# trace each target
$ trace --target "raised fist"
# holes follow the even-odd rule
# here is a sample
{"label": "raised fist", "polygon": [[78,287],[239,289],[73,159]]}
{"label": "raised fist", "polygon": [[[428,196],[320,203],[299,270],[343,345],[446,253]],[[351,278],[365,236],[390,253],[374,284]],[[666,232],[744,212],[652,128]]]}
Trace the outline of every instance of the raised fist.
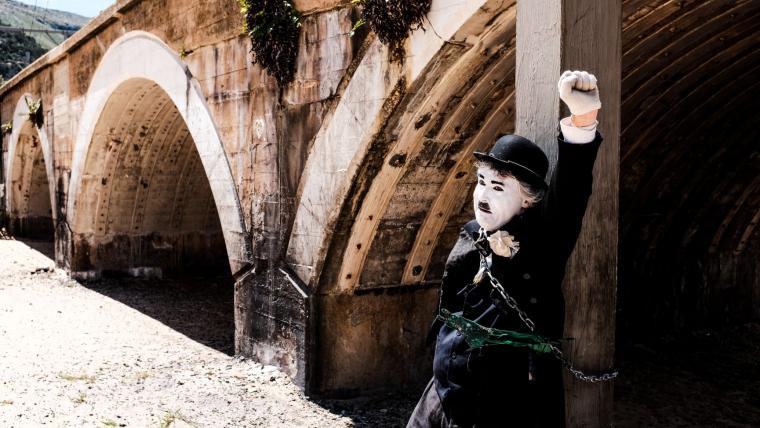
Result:
{"label": "raised fist", "polygon": [[572,71],[568,70],[562,73],[558,82],[558,87],[560,99],[567,105],[572,115],[578,116],[600,109],[601,105],[597,84],[597,80],[595,76],[585,71]]}

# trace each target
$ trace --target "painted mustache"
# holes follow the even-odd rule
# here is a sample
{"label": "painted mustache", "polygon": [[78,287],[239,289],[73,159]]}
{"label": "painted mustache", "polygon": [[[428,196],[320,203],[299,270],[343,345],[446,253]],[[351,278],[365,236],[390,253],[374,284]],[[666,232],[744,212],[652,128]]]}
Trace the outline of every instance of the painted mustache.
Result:
{"label": "painted mustache", "polygon": [[478,204],[478,209],[487,213],[491,213],[490,207],[488,203],[486,202],[480,201]]}

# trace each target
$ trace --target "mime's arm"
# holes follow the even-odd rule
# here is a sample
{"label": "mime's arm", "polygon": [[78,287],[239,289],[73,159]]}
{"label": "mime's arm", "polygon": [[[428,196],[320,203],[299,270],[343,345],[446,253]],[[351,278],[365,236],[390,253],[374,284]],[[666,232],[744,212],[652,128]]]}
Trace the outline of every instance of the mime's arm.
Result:
{"label": "mime's arm", "polygon": [[548,221],[548,241],[552,247],[549,250],[555,262],[560,264],[562,270],[575,245],[580,232],[588,201],[591,194],[593,181],[593,168],[602,137],[596,130],[598,110],[601,106],[595,77],[585,72],[574,72],[566,71],[559,80],[558,87],[561,99],[570,107],[572,115],[561,120],[559,126],[561,131],[557,139],[559,157],[544,204],[545,217]]}

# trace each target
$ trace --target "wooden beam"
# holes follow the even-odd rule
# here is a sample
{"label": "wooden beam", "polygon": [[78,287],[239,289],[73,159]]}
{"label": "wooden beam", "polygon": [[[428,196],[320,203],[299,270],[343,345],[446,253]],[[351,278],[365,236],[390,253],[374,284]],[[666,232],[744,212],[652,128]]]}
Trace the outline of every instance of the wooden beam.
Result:
{"label": "wooden beam", "polygon": [[553,0],[522,0],[517,3],[516,114],[515,124],[516,134],[526,137],[540,145],[549,157],[553,165],[556,160],[556,151],[555,144],[557,120],[559,111],[559,101],[556,83],[560,74],[561,60],[561,2]]}
{"label": "wooden beam", "polygon": [[[567,0],[557,2],[550,0],[523,0],[518,2],[517,43],[517,119],[516,123],[517,133],[532,139],[542,146],[554,165],[556,128],[559,117],[559,102],[556,83],[562,69],[586,69],[597,76],[601,92],[603,108],[600,113],[600,131],[605,138],[595,166],[594,189],[585,218],[583,230],[567,268],[564,288],[566,303],[565,336],[576,338],[565,348],[576,367],[585,371],[603,371],[613,367],[617,276],[620,117],[621,59],[621,1]],[[592,384],[578,381],[566,374],[566,418],[568,427],[606,427],[612,425],[612,382]]]}
{"label": "wooden beam", "polygon": [[[594,178],[594,189],[585,218],[585,223],[574,255],[569,262],[564,287],[567,303],[565,330],[566,336],[575,337],[569,353],[579,368],[589,370],[605,370],[613,366],[614,356],[617,274],[619,190],[619,155],[621,120],[621,1],[564,0],[563,7],[562,69],[586,69],[597,75],[603,107],[599,115],[600,130],[605,139],[596,162]],[[609,382],[590,384],[566,376],[566,405],[568,426],[612,426],[612,398],[613,384]]]}

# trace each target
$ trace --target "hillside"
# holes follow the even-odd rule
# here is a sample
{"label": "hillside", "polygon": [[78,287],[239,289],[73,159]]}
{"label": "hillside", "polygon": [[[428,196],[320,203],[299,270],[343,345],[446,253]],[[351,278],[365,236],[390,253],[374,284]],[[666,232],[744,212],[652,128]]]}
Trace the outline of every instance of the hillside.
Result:
{"label": "hillside", "polygon": [[[25,67],[37,58],[45,53],[47,50],[40,47],[36,40],[22,33],[0,33],[0,81],[7,80]],[[4,21],[0,20],[0,26],[7,25]]]}
{"label": "hillside", "polygon": [[[17,27],[41,29],[51,29],[76,30],[82,27],[90,18],[66,12],[50,9],[45,9],[38,5],[37,7],[10,0],[0,0],[0,20],[6,25]],[[29,35],[34,38],[43,49],[48,50],[62,42],[65,37],[60,34],[33,33]],[[45,3],[41,0],[38,2],[42,5]]]}
{"label": "hillside", "polygon": [[[61,34],[33,33],[20,33],[0,32],[0,78],[7,80],[22,69],[53,47],[61,43],[67,37]],[[11,0],[0,0],[0,26],[6,26],[37,29],[71,30],[75,31],[82,27],[90,18],[66,12],[27,5]],[[39,4],[45,4],[41,0]]]}

